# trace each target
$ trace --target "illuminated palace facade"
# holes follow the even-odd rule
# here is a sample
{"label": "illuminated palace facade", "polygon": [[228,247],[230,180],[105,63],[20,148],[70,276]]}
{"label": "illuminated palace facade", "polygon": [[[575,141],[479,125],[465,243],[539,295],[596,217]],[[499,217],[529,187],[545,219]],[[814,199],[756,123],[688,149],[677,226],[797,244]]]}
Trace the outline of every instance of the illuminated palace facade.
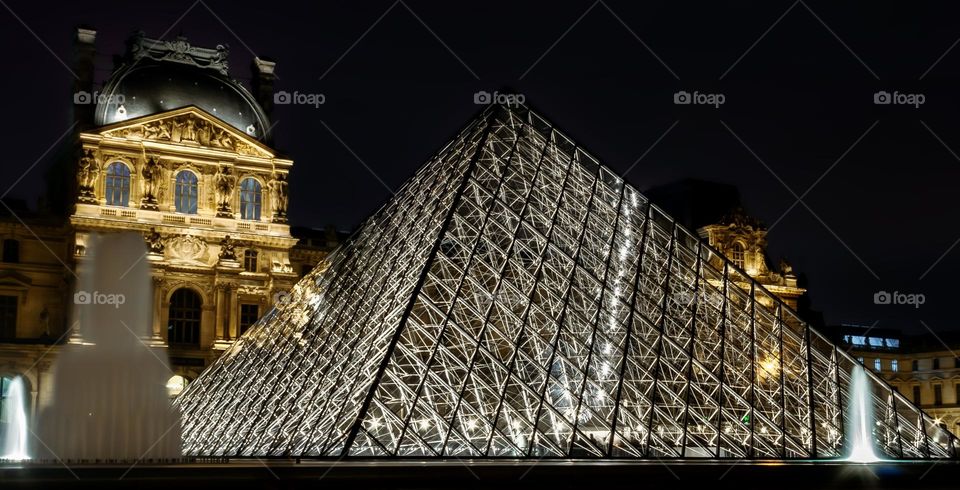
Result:
{"label": "illuminated palace facade", "polygon": [[895,329],[872,328],[868,326],[842,325],[835,328],[838,343],[842,345],[866,367],[884,378],[905,396],[921,407],[941,424],[955,434],[960,436],[960,356],[960,339],[955,335],[907,334]]}
{"label": "illuminated palace facade", "polygon": [[0,384],[7,385],[15,375],[23,377],[30,392],[30,414],[38,414],[48,395],[51,362],[57,357],[58,346],[71,338],[72,306],[76,276],[85,272],[87,244],[92,234],[127,231],[143,234],[154,286],[152,335],[143,342],[168,349],[173,371],[168,388],[174,396],[270,308],[285,300],[288,289],[304,274],[315,267],[337,243],[341,235],[334,230],[297,229],[299,237],[292,236],[287,217],[289,199],[288,176],[294,164],[271,147],[270,122],[275,64],[255,58],[250,90],[228,76],[228,49],[191,46],[184,38],[160,42],[135,33],[110,77],[98,88],[93,87],[95,30],[80,28],[75,38],[77,80],[73,97],[77,132],[66,157],[52,168],[45,212],[39,214],[12,200],[0,210],[2,253],[0,264]]}

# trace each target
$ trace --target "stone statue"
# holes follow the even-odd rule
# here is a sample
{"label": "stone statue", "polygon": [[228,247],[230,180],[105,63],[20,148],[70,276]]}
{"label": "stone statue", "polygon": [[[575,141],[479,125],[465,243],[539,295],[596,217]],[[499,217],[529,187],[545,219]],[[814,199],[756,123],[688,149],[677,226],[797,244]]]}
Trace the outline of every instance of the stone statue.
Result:
{"label": "stone statue", "polygon": [[196,121],[192,118],[188,118],[182,131],[181,136],[181,141],[197,141],[197,134]]}
{"label": "stone statue", "polygon": [[141,200],[141,209],[155,210],[159,209],[157,202],[157,191],[160,179],[161,168],[158,157],[148,157],[145,162],[140,173],[143,179],[143,196]]}
{"label": "stone statue", "polygon": [[288,200],[288,190],[286,176],[285,174],[275,173],[274,178],[268,185],[271,192],[274,214],[273,221],[277,223],[286,223],[286,215]]}
{"label": "stone statue", "polygon": [[781,258],[779,265],[780,271],[783,276],[790,276],[794,275],[793,268],[785,259]]}
{"label": "stone statue", "polygon": [[48,337],[50,336],[50,330],[49,326],[50,322],[50,314],[47,307],[45,305],[39,315],[40,324],[43,328],[43,336]]}
{"label": "stone statue", "polygon": [[230,149],[232,149],[234,145],[232,139],[230,135],[227,131],[217,128],[213,128],[213,132],[210,138],[209,142],[211,146],[220,147]]}
{"label": "stone statue", "polygon": [[232,175],[230,167],[226,166],[219,167],[215,180],[217,200],[218,201],[217,210],[217,217],[233,217],[230,202],[233,195],[233,190],[236,183],[236,177]]}
{"label": "stone statue", "polygon": [[78,198],[80,202],[87,203],[97,203],[96,197],[94,191],[94,186],[99,174],[99,169],[92,150],[86,150],[78,165]]}
{"label": "stone statue", "polygon": [[228,234],[220,241],[220,245],[219,260],[226,260],[235,261],[236,259],[235,243]]}
{"label": "stone statue", "polygon": [[163,254],[164,250],[164,244],[160,233],[156,231],[156,229],[152,227],[149,232],[145,237],[149,250],[150,254]]}

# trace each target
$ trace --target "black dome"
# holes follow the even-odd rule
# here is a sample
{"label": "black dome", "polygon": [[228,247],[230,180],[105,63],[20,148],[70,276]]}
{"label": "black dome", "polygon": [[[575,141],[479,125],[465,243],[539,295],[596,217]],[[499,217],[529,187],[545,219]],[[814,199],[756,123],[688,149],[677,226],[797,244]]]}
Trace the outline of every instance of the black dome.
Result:
{"label": "black dome", "polygon": [[266,114],[248,90],[239,83],[216,70],[183,64],[142,59],[138,62],[126,63],[117,70],[105,84],[99,96],[95,114],[95,124],[99,126],[106,125],[138,117],[164,112],[191,105],[197,106],[243,132],[263,141],[270,126]]}

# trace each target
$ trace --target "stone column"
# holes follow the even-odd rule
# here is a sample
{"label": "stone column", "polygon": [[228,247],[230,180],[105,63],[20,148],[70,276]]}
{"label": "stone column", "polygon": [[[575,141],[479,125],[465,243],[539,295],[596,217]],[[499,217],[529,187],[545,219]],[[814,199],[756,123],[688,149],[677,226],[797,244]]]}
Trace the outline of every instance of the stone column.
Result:
{"label": "stone column", "polygon": [[226,328],[224,315],[225,313],[225,290],[227,290],[227,286],[222,284],[217,284],[215,291],[215,303],[216,307],[215,324],[216,340],[222,340],[225,338]]}
{"label": "stone column", "polygon": [[228,312],[229,316],[229,329],[228,338],[233,339],[238,337],[238,319],[239,315],[238,304],[238,289],[234,288],[230,290],[229,297],[229,308]]}
{"label": "stone column", "polygon": [[202,350],[214,346],[215,342],[215,332],[216,328],[215,321],[215,304],[206,303],[201,306],[201,333],[200,337]]}
{"label": "stone column", "polygon": [[163,302],[164,291],[163,290],[164,278],[153,275],[152,279],[154,299],[153,304],[152,324],[153,324],[151,339],[151,344],[165,344],[165,337],[162,332],[163,330]]}

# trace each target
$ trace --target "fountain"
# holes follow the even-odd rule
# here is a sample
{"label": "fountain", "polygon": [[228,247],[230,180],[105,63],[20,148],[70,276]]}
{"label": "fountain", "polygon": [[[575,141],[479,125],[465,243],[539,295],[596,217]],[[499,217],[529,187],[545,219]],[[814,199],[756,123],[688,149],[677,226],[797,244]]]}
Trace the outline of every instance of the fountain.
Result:
{"label": "fountain", "polygon": [[26,398],[22,377],[15,377],[10,385],[5,404],[5,409],[10,411],[0,447],[3,451],[0,455],[0,460],[17,461],[29,459],[27,448],[27,440],[28,428],[25,408]]}
{"label": "fountain", "polygon": [[180,457],[180,416],[172,406],[165,385],[171,374],[165,350],[150,347],[144,342],[150,335],[153,294],[143,238],[138,234],[124,233],[93,236],[88,248],[88,259],[79,266],[80,279],[74,298],[77,331],[54,363],[51,404],[43,410],[37,424],[38,439],[34,445],[36,456],[42,459],[76,462],[169,461]]}
{"label": "fountain", "polygon": [[873,415],[873,407],[867,375],[862,365],[853,368],[851,375],[847,413],[847,435],[846,439],[847,453],[846,461],[860,463],[868,463],[877,462],[883,460],[875,452],[872,433]]}

